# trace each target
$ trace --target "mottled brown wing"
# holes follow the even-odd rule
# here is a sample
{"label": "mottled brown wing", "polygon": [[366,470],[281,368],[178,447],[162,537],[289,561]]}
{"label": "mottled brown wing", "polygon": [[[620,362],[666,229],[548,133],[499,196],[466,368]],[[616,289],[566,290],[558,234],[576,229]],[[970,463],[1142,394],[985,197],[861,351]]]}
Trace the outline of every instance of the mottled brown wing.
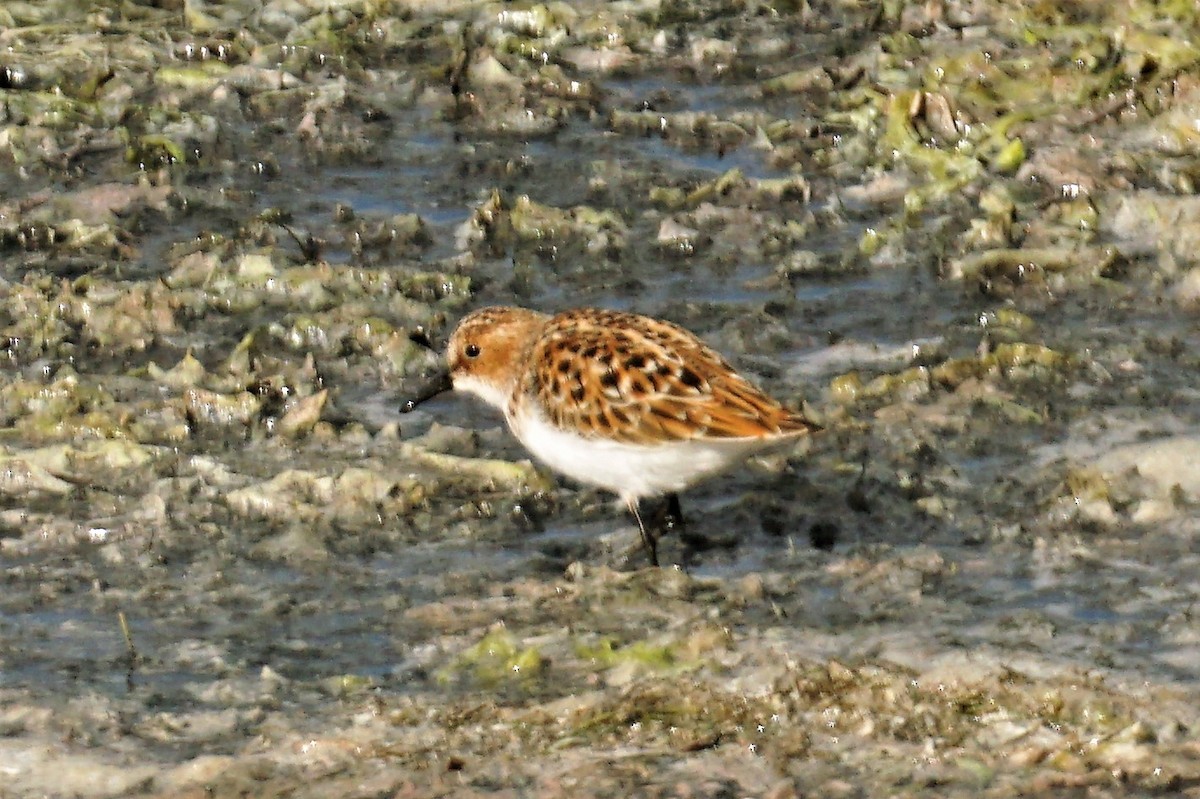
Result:
{"label": "mottled brown wing", "polygon": [[708,438],[725,439],[794,436],[816,428],[800,414],[790,411],[735,373],[722,357],[685,329],[672,324],[632,314],[580,308],[551,318],[533,355],[538,368],[530,374],[534,390],[547,417],[561,428],[580,430],[586,434],[631,443],[650,443]]}

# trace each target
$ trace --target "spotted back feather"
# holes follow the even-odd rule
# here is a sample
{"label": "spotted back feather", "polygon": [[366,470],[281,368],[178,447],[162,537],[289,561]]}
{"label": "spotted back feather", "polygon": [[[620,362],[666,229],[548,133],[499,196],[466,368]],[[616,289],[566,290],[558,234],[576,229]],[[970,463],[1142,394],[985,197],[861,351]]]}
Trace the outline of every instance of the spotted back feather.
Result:
{"label": "spotted back feather", "polygon": [[686,330],[674,324],[630,313],[584,308],[563,312],[547,320],[533,346],[531,364],[513,398],[534,397],[545,417],[561,429],[571,429],[588,436],[638,444],[705,439],[747,439],[796,437],[816,429],[816,425],[799,413],[787,409],[737,374],[719,354]]}

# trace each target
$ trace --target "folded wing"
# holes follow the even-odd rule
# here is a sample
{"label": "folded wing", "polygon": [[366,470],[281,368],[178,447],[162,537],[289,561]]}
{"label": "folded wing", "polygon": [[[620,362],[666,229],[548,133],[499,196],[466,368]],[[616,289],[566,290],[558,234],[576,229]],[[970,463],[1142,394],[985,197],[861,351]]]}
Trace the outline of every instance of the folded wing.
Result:
{"label": "folded wing", "polygon": [[776,438],[798,436],[818,428],[801,414],[787,409],[737,374],[722,357],[688,331],[672,324],[632,314],[579,308],[552,318],[533,355],[539,367],[529,375],[546,418],[560,427],[622,442],[648,444],[699,439]]}

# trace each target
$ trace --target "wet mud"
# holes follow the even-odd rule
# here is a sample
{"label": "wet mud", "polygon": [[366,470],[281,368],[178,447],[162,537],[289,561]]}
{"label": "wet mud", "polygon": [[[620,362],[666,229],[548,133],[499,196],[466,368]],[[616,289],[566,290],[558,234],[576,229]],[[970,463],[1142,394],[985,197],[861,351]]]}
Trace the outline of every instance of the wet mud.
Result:
{"label": "wet mud", "polygon": [[[1200,49],[1193,3],[732,2],[499,3],[132,0],[108,4],[5,2],[0,18],[0,797],[927,796],[1200,795],[1200,549],[1200,356],[1200,204],[1196,203]],[[633,522],[611,496],[566,484],[528,461],[495,414],[464,398],[439,399],[402,418],[399,406],[435,363],[413,332],[439,342],[468,310],[493,302],[553,310],[589,304],[661,316],[692,329],[776,396],[819,417],[825,429],[804,448],[755,460],[682,496],[688,531],[661,542],[662,570],[646,568]]]}

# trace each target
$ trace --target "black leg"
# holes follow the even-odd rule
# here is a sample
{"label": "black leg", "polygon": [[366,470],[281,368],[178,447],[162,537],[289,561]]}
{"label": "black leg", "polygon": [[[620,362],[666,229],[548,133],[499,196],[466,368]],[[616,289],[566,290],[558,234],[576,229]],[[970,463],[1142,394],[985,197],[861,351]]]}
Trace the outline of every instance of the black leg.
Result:
{"label": "black leg", "polygon": [[682,530],[685,526],[685,520],[682,511],[679,497],[677,493],[670,493],[666,499],[666,506],[663,524],[663,531]]}
{"label": "black leg", "polygon": [[651,519],[651,528],[661,534],[684,531],[685,524],[678,494],[673,493],[665,496],[661,502],[657,504]]}
{"label": "black leg", "polygon": [[640,515],[637,501],[633,500],[628,503],[629,509],[633,514],[638,524],[643,545],[646,551],[651,565],[655,567],[659,567],[659,563],[657,555],[657,538],[647,530]]}
{"label": "black leg", "polygon": [[658,504],[649,520],[649,526],[642,520],[637,501],[628,502],[628,506],[638,524],[643,546],[651,564],[656,567],[660,566],[657,554],[657,543],[662,534],[674,532],[682,533],[686,527],[678,494],[672,493],[665,496],[664,501]]}

